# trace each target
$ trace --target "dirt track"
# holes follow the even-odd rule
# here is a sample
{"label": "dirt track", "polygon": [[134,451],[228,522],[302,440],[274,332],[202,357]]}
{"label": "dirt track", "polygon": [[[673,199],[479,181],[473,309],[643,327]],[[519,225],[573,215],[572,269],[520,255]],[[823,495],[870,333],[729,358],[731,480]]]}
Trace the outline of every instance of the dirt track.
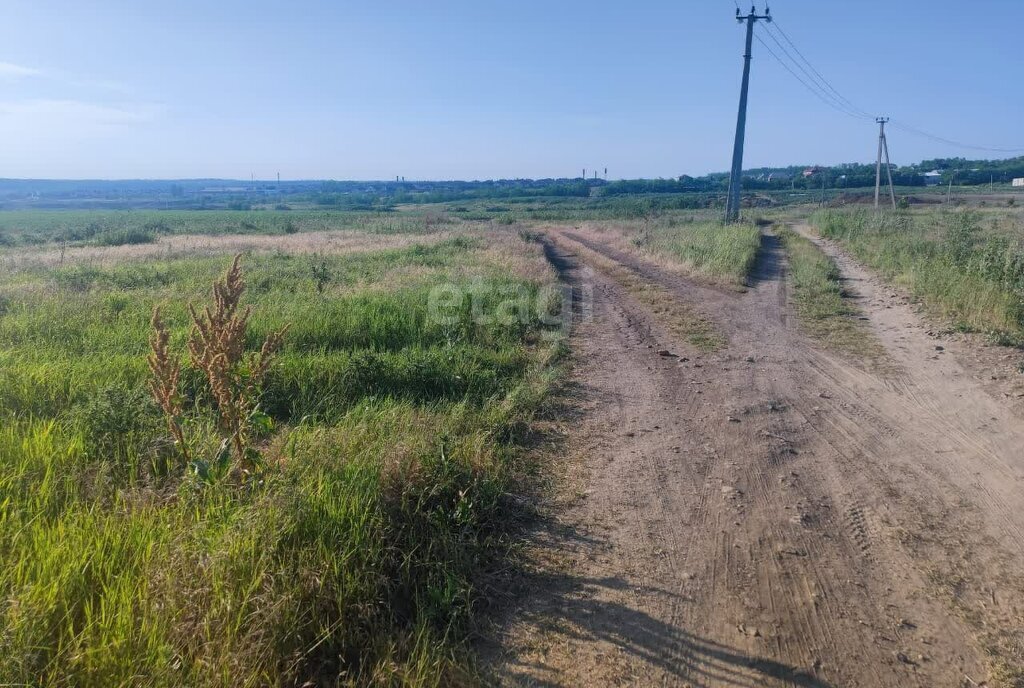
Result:
{"label": "dirt track", "polygon": [[[695,283],[602,243],[601,235],[559,228],[548,230],[550,256],[568,282],[593,284],[594,317],[577,328],[573,385],[582,416],[568,434],[576,494],[537,538],[538,582],[511,613],[496,671],[504,685],[581,686],[922,686],[1018,685],[1010,678],[1024,656],[1024,423],[959,361],[967,347],[938,347],[915,311],[844,257],[838,256],[873,332],[888,353],[885,360],[867,364],[828,353],[806,338],[788,309],[784,254],[776,237],[766,236],[752,288],[742,295]],[[609,263],[663,289],[714,321],[729,340],[724,350],[702,356],[673,337],[664,323],[606,271]]]}

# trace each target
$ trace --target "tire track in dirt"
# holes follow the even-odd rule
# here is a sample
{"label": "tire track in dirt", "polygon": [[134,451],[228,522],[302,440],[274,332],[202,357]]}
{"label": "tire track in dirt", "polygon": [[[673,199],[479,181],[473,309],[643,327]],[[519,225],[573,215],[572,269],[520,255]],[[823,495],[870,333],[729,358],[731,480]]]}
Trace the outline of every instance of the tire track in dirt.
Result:
{"label": "tire track in dirt", "polygon": [[[497,665],[498,682],[508,685],[824,686],[962,686],[988,675],[978,645],[992,641],[985,624],[1015,628],[1021,596],[1012,574],[1021,516],[988,512],[1014,506],[1011,491],[987,484],[1013,474],[1013,462],[1003,453],[1018,431],[1004,423],[998,442],[980,438],[933,402],[935,377],[896,357],[898,373],[876,371],[817,349],[788,318],[784,255],[777,239],[766,235],[751,291],[740,295],[680,277],[602,243],[584,231],[549,229],[546,241],[549,254],[569,284],[593,283],[594,318],[576,328],[574,383],[584,415],[569,440],[585,474],[583,496],[562,513],[545,541],[546,556],[564,564],[541,575],[503,636],[506,652]],[[609,262],[671,293],[716,321],[730,342],[714,354],[701,354],[675,338],[657,317],[610,276],[584,269]],[[978,608],[981,592],[999,588],[999,610]],[[984,577],[963,576],[965,555],[985,563]],[[943,576],[953,579],[954,603],[945,598]],[[995,479],[972,475],[998,466]],[[660,349],[676,352],[680,359],[658,355]],[[940,442],[953,453],[936,453]]]}

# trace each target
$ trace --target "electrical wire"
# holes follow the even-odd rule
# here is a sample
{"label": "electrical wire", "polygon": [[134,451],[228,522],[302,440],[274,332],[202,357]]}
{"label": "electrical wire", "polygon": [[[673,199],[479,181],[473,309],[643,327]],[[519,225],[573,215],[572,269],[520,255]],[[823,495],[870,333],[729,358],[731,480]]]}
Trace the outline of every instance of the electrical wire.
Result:
{"label": "electrical wire", "polygon": [[[774,50],[761,37],[756,30],[754,35],[763,48],[792,76],[817,98],[833,109],[854,119],[873,120],[877,118],[855,104],[834,87],[806,57],[774,17],[772,22],[759,23],[756,28],[762,28],[775,45],[778,51]],[[891,127],[906,133],[956,148],[987,152],[1012,154],[1024,152],[1024,147],[1017,148],[986,146],[961,142],[939,136],[896,120],[890,120]],[[741,10],[738,0],[733,0],[737,10]],[[788,62],[779,55],[787,57]]]}
{"label": "electrical wire", "polygon": [[769,54],[788,72],[809,91],[825,104],[843,114],[855,119],[863,119],[863,116],[842,107],[832,99],[826,96],[819,87],[812,86],[775,53],[767,43],[755,31],[754,36]]}
{"label": "electrical wire", "polygon": [[1002,153],[1020,153],[1024,152],[1024,148],[1011,148],[993,147],[969,144],[948,139],[938,136],[929,133],[894,120],[890,122],[890,126],[906,133],[928,139],[934,142],[941,143],[956,148],[985,152]]}
{"label": "electrical wire", "polygon": [[770,34],[776,30],[782,38],[794,51],[817,78],[818,82],[839,101],[845,104],[848,108],[866,118],[870,118],[874,119],[876,116],[866,112],[840,93],[814,66],[803,54],[776,20],[773,17],[773,21],[767,26]]}
{"label": "electrical wire", "polygon": [[[796,59],[769,29],[770,25],[766,22],[763,26],[764,31],[775,44],[778,50],[787,58],[791,64],[801,71],[806,79],[801,81],[813,88],[820,98],[829,102],[832,107],[854,118],[865,119],[872,119],[874,118],[850,103],[844,98],[833,95],[819,82],[813,74]],[[770,51],[778,60],[783,61],[775,51]]]}

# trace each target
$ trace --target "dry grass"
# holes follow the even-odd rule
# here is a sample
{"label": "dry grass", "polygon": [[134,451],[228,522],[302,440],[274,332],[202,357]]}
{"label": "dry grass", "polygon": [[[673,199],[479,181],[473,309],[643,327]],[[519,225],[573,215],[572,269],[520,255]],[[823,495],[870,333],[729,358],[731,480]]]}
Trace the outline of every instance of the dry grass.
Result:
{"label": "dry grass", "polygon": [[429,245],[452,238],[456,234],[447,231],[428,234],[402,235],[372,234],[355,231],[341,230],[279,235],[178,235],[161,237],[156,243],[115,246],[70,246],[65,249],[51,244],[38,247],[18,248],[0,252],[0,266],[11,272],[30,269],[50,269],[63,266],[87,265],[104,267],[129,262],[156,259],[177,259],[246,253],[325,254],[348,254],[402,248],[418,244]]}
{"label": "dry grass", "polygon": [[200,314],[191,303],[189,309],[193,325],[188,344],[192,364],[204,373],[217,407],[221,430],[231,446],[237,462],[247,470],[252,470],[256,462],[255,451],[250,445],[253,416],[256,411],[260,387],[269,369],[270,362],[280,348],[289,325],[268,335],[258,353],[247,355],[244,349],[251,306],[239,310],[241,299],[245,289],[239,254],[234,259],[225,277],[213,284],[213,305],[205,307]]}

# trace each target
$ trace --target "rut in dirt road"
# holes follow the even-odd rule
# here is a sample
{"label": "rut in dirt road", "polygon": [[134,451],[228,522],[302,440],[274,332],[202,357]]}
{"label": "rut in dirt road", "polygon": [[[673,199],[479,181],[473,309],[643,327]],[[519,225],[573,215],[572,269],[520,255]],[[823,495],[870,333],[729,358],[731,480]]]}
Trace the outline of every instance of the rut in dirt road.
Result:
{"label": "rut in dirt road", "polygon": [[[1024,462],[1020,422],[964,377],[898,352],[877,368],[820,351],[788,316],[785,257],[779,240],[767,234],[749,292],[741,295],[695,282],[618,251],[585,229],[548,231],[548,253],[568,283],[592,282],[593,318],[576,328],[574,385],[583,419],[571,431],[568,444],[580,470],[580,495],[543,537],[537,557],[552,563],[504,635],[506,651],[496,671],[505,685],[828,686],[964,686],[1011,673],[1019,664],[1022,599],[1021,564]],[[729,343],[714,353],[700,353],[674,337],[664,321],[599,267],[610,265],[667,292],[716,323]]]}

